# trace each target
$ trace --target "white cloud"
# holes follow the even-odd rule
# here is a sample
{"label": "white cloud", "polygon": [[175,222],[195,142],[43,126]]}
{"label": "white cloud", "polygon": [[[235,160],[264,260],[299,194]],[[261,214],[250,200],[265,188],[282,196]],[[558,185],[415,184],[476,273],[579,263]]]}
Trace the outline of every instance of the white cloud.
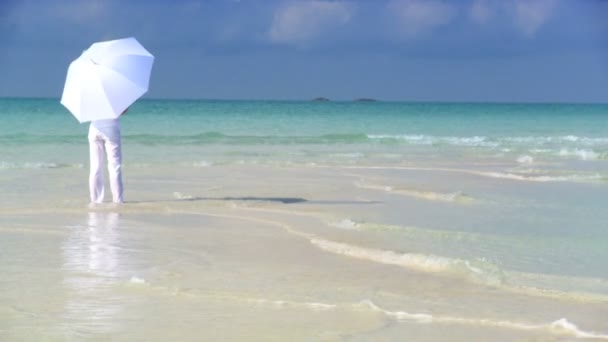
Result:
{"label": "white cloud", "polygon": [[268,34],[270,39],[275,42],[284,43],[301,43],[309,41],[317,37],[327,30],[348,23],[352,16],[354,8],[351,4],[340,1],[332,1],[313,0],[309,1],[296,1],[290,2],[278,8],[275,12],[271,28]]}
{"label": "white cloud", "polygon": [[514,0],[515,20],[516,27],[526,35],[528,36],[532,36],[539,30],[541,26],[545,24],[552,14],[556,4],[556,0]]}
{"label": "white cloud", "polygon": [[471,20],[478,24],[485,24],[497,17],[496,13],[504,14],[523,35],[530,37],[534,36],[539,29],[550,19],[559,0],[474,0],[469,12]]}
{"label": "white cloud", "polygon": [[489,21],[494,15],[496,9],[492,5],[489,0],[474,0],[473,4],[470,10],[470,16],[473,21],[478,23],[483,24]]}
{"label": "white cloud", "polygon": [[439,0],[393,0],[388,3],[387,9],[399,19],[399,26],[402,33],[409,37],[414,37],[433,30],[438,27],[448,24],[455,15],[456,11],[454,7],[446,2]]}

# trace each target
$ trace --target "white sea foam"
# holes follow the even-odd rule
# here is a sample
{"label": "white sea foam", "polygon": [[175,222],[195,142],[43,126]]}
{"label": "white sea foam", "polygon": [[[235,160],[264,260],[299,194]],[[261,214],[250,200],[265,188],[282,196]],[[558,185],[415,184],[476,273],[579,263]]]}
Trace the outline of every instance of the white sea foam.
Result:
{"label": "white sea foam", "polygon": [[447,143],[451,145],[461,146],[484,147],[496,147],[500,145],[497,142],[489,141],[487,137],[477,136],[471,137],[446,137],[439,140],[440,143]]}
{"label": "white sea foam", "polygon": [[370,300],[364,300],[359,303],[359,306],[369,309],[373,311],[380,312],[388,317],[395,319],[399,321],[412,321],[420,323],[433,323],[434,319],[433,315],[429,314],[421,313],[410,313],[403,311],[391,311],[383,309],[378,306]]}
{"label": "white sea foam", "polygon": [[528,155],[523,155],[517,158],[517,162],[523,164],[531,164],[534,162],[534,158]]}
{"label": "white sea foam", "polygon": [[370,134],[366,137],[373,140],[399,140],[406,141],[410,143],[415,144],[427,145],[432,144],[432,138],[424,135],[388,135],[382,134],[378,135]]}
{"label": "white sea foam", "polygon": [[[397,322],[404,322],[424,324],[460,325],[465,326],[498,328],[523,331],[536,331],[559,336],[593,339],[608,340],[608,334],[583,330],[566,318],[561,318],[548,323],[532,323],[495,319],[472,317],[464,317],[396,310],[395,311],[384,309],[368,298],[356,303],[333,304],[320,302],[304,302],[291,300],[260,298],[250,298],[232,295],[218,295],[210,294],[211,297],[248,303],[254,305],[260,305],[272,307],[277,309],[300,308],[318,312],[344,309],[367,310],[381,314]],[[132,277],[131,283],[146,284],[145,280],[136,277]]]}
{"label": "white sea foam", "polygon": [[132,276],[129,281],[130,284],[137,284],[139,285],[146,284],[146,283],[145,279],[134,276]]}
{"label": "white sea foam", "polygon": [[325,311],[334,309],[338,306],[333,304],[328,304],[317,302],[300,302],[285,300],[256,299],[252,298],[253,299],[245,299],[244,301],[257,305],[268,305],[281,308],[290,307],[295,307],[306,308],[315,311]]}
{"label": "white sea foam", "polygon": [[193,165],[191,166],[196,167],[202,167],[200,168],[209,167],[213,165],[213,163],[212,162],[204,161],[198,161],[191,164]]}
{"label": "white sea foam", "polygon": [[26,162],[22,163],[6,162],[0,162],[0,169],[42,169],[65,168],[82,168],[85,166],[81,163],[67,164],[61,164],[46,162]]}
{"label": "white sea foam", "polygon": [[174,198],[181,200],[189,200],[194,199],[194,196],[185,194],[183,194],[180,192],[174,192],[173,194]]}
{"label": "white sea foam", "polygon": [[571,335],[582,338],[608,339],[608,334],[601,334],[590,332],[583,331],[579,329],[576,325],[570,322],[565,318],[560,319],[553,322],[549,325],[550,330],[556,333],[566,334],[567,335]]}
{"label": "white sea foam", "polygon": [[572,174],[574,175],[554,176],[550,176],[546,175],[542,176],[532,176],[519,174],[498,172],[474,172],[472,173],[487,177],[505,179],[522,181],[539,182],[574,182],[597,181],[602,179],[602,176],[599,174],[583,175]]}
{"label": "white sea foam", "polygon": [[349,219],[343,219],[343,220],[336,222],[330,224],[331,226],[344,229],[357,229],[359,226],[359,224]]}
{"label": "white sea foam", "polygon": [[549,149],[533,148],[535,149],[531,149],[527,150],[531,153],[536,154],[544,154],[552,152],[552,151],[553,150]]}
{"label": "white sea foam", "polygon": [[[529,150],[533,153],[557,153],[561,148],[578,149],[585,149],[599,147],[603,148],[608,147],[608,138],[604,137],[584,137],[571,135],[559,136],[540,136],[506,137],[468,136],[462,137],[407,134],[400,135],[378,134],[371,134],[367,136],[370,140],[403,142],[412,145],[430,146],[437,145],[443,145],[495,149],[499,148],[503,152],[510,152],[524,148]],[[591,158],[583,160],[593,160],[593,154],[581,152],[574,152],[579,158]]]}
{"label": "white sea foam", "polygon": [[372,140],[388,140],[403,141],[409,144],[416,145],[443,145],[441,144],[458,146],[481,147],[491,147],[493,148],[499,146],[499,143],[492,141],[487,137],[481,136],[461,137],[439,136],[415,135],[377,135],[371,134],[366,136]]}
{"label": "white sea foam", "polygon": [[[578,291],[574,292],[570,288],[564,289],[555,289],[554,285],[563,281],[570,283],[574,280],[554,276],[517,272],[510,270],[504,271],[483,257],[472,261],[432,255],[405,253],[367,248],[341,243],[324,240],[311,235],[290,231],[297,235],[307,238],[314,245],[326,251],[347,256],[385,264],[395,265],[421,272],[438,273],[488,285],[497,286],[508,292],[548,298],[567,298],[578,301],[587,302],[606,302],[606,295],[598,293],[597,285],[605,289],[606,284],[604,280],[581,278],[576,278]],[[345,218],[339,221],[327,223],[330,226],[344,229],[366,231],[399,231],[415,239],[426,236],[438,241],[442,241],[446,239],[473,242],[488,238],[479,234],[454,231],[438,231],[420,228],[413,226],[401,226],[359,222],[349,218]]]}
{"label": "white sea foam", "polygon": [[393,191],[394,188],[391,186],[375,184],[360,182],[355,182],[354,185],[359,188],[366,189],[379,190],[389,192]]}
{"label": "white sea foam", "polygon": [[575,157],[585,161],[596,160],[600,157],[600,154],[592,150],[574,149],[561,149],[559,153],[560,156],[565,157]]}
{"label": "white sea foam", "polygon": [[[594,182],[606,180],[607,178],[601,174],[597,173],[591,174],[572,174],[557,176],[544,175],[534,176],[523,174],[504,172],[490,172],[465,169],[445,168],[415,167],[399,166],[342,166],[346,169],[359,169],[382,170],[400,170],[423,171],[453,172],[470,174],[479,176],[533,182]],[[384,191],[392,191],[393,187],[384,187]],[[541,172],[534,172],[537,174]]]}
{"label": "white sea foam", "polygon": [[376,156],[388,159],[398,159],[404,156],[402,154],[388,153],[381,153]]}
{"label": "white sea foam", "polygon": [[542,145],[550,144],[554,144],[575,143],[589,146],[598,145],[603,145],[608,144],[608,138],[604,137],[590,138],[592,137],[582,137],[571,135],[564,136],[538,136],[516,137],[507,137],[500,139],[507,142],[523,144]]}
{"label": "white sea foam", "polygon": [[442,193],[427,191],[398,190],[395,192],[399,193],[428,200],[440,201],[449,202],[471,202],[473,198],[466,196],[460,191],[453,192],[449,193]]}
{"label": "white sea foam", "polygon": [[392,251],[375,249],[356,246],[344,243],[315,238],[311,238],[310,242],[314,245],[328,252],[379,263],[399,266],[409,269],[421,272],[436,273],[445,273],[488,285],[501,285],[504,281],[504,275],[495,266],[481,260],[478,261],[474,264],[467,260],[454,259],[433,255],[429,255],[410,253],[400,253]]}
{"label": "white sea foam", "polygon": [[583,331],[564,317],[551,323],[535,324],[498,320],[475,318],[471,318],[444,316],[436,316],[424,313],[411,313],[404,311],[392,311],[386,310],[378,306],[370,300],[364,300],[359,305],[381,313],[392,319],[399,321],[407,321],[427,324],[431,323],[464,325],[494,327],[527,331],[544,331],[555,335],[566,336],[570,336],[579,338],[608,339],[608,335],[600,333]]}
{"label": "white sea foam", "polygon": [[485,327],[506,329],[524,331],[537,331],[559,336],[566,336],[578,338],[599,339],[604,340],[608,339],[608,335],[601,333],[585,331],[578,328],[577,325],[564,318],[559,319],[549,323],[528,323],[504,320],[469,317],[462,317],[442,315],[435,315],[427,313],[414,313],[401,310],[397,311],[393,311],[385,309],[375,304],[372,300],[366,299],[357,303],[340,305],[317,302],[300,302],[289,300],[279,300],[256,298],[242,298],[231,296],[221,296],[225,299],[230,299],[247,302],[256,305],[272,306],[279,309],[288,308],[303,308],[315,311],[322,311],[337,310],[350,307],[356,310],[367,310],[381,314],[388,318],[398,322],[405,322],[425,324],[463,325],[475,327]]}
{"label": "white sea foam", "polygon": [[363,158],[365,155],[362,153],[356,152],[352,152],[354,153],[336,153],[330,154],[330,157],[343,158]]}
{"label": "white sea foam", "polygon": [[392,193],[408,196],[431,201],[457,202],[468,203],[474,200],[470,197],[465,195],[460,191],[445,193],[430,191],[423,191],[403,188],[386,185],[376,184],[365,182],[355,182],[355,186],[364,189],[379,190]]}
{"label": "white sea foam", "polygon": [[349,230],[375,231],[400,231],[404,232],[406,231],[410,231],[414,229],[420,229],[414,227],[393,225],[379,224],[364,222],[358,222],[348,218],[346,218],[339,221],[333,222],[329,222],[328,225],[332,227]]}

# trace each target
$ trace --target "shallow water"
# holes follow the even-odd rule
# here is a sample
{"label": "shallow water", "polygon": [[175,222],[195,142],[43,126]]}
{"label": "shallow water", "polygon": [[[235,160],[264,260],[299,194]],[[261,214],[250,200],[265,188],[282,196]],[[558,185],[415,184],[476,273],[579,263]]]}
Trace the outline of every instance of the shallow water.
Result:
{"label": "shallow water", "polygon": [[608,166],[608,105],[542,105],[171,101],[141,101],[122,120],[126,205],[88,208],[86,125],[80,125],[53,100],[0,100],[3,124],[0,128],[0,258],[0,338],[8,340],[79,340],[84,339],[143,340],[233,340],[426,340],[431,341],[608,339],[608,237],[606,205]]}

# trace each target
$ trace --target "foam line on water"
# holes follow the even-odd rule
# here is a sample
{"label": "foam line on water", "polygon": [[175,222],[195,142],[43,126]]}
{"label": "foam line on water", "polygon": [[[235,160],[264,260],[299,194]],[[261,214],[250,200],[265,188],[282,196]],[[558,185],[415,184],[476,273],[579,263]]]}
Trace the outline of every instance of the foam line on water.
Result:
{"label": "foam line on water", "polygon": [[598,153],[592,150],[582,149],[572,149],[562,148],[559,152],[559,156],[564,157],[574,157],[584,161],[591,161],[600,159],[601,155]]}
{"label": "foam line on water", "polygon": [[534,331],[544,331],[555,335],[568,336],[579,338],[599,339],[608,340],[608,334],[584,331],[580,329],[574,324],[570,322],[565,318],[561,318],[550,323],[535,324],[516,322],[504,320],[499,320],[472,318],[445,316],[435,316],[423,313],[411,313],[404,311],[392,311],[386,310],[376,305],[370,300],[364,300],[359,304],[362,306],[383,314],[398,321],[405,321],[428,324],[433,323],[478,326],[513,329],[513,330]]}
{"label": "foam line on water", "polygon": [[65,163],[40,162],[10,162],[0,161],[0,170],[3,169],[46,169],[69,168],[84,168],[84,165],[80,163],[65,164]]}
{"label": "foam line on water", "polygon": [[433,255],[428,255],[413,253],[400,253],[392,251],[375,249],[356,246],[344,243],[331,241],[317,238],[311,238],[310,243],[325,251],[359,259],[385,264],[398,266],[421,272],[447,274],[486,285],[500,285],[504,283],[504,276],[497,267],[487,262],[480,261],[475,264],[467,260],[456,259]]}
{"label": "foam line on water", "polygon": [[445,193],[430,191],[425,191],[409,189],[401,187],[373,183],[365,181],[359,181],[354,183],[355,186],[362,189],[366,189],[377,190],[416,198],[431,201],[450,202],[454,203],[469,204],[475,200],[469,196],[465,195],[460,191]]}
{"label": "foam line on water", "polygon": [[342,169],[357,169],[380,170],[393,170],[416,171],[446,172],[461,173],[493,178],[500,178],[510,180],[533,182],[595,182],[604,180],[607,178],[598,173],[592,174],[575,174],[559,176],[541,175],[537,175],[533,176],[506,172],[492,171],[483,171],[463,169],[445,168],[419,167],[395,166],[341,166]]}
{"label": "foam line on water", "polygon": [[[513,276],[518,280],[525,276],[528,281],[540,276],[546,278],[546,275],[516,272],[502,269],[485,259],[467,260],[428,254],[412,253],[406,253],[362,247],[340,242],[331,241],[314,237],[309,237],[312,244],[325,251],[359,259],[385,264],[393,265],[420,272],[433,273],[459,278],[475,283],[497,287],[506,292],[540,297],[561,299],[565,298],[582,302],[608,302],[608,296],[602,293],[594,292],[573,292],[523,285],[518,281],[513,284]],[[438,239],[443,239],[448,236],[459,239],[477,240],[481,237],[477,234],[461,232],[428,231],[423,228],[366,223],[360,223],[347,218],[333,223],[328,223],[329,226],[347,230],[380,230],[401,231],[416,235],[422,232],[429,234]],[[576,278],[587,283],[603,283],[605,280],[590,278]],[[554,281],[565,281],[570,279],[560,278],[553,276]]]}
{"label": "foam line on water", "polygon": [[406,322],[424,324],[464,325],[468,326],[498,328],[525,331],[539,331],[561,336],[568,336],[580,338],[608,340],[608,334],[582,330],[575,324],[571,322],[566,318],[561,318],[551,322],[538,324],[501,320],[440,315],[434,315],[426,313],[413,313],[401,310],[397,311],[390,311],[375,304],[372,300],[366,299],[356,303],[350,303],[334,304],[315,301],[302,301],[282,299],[274,299],[244,296],[232,293],[201,291],[183,291],[178,288],[171,288],[155,285],[142,278],[133,276],[125,283],[130,286],[138,285],[134,288],[141,288],[164,293],[173,296],[182,296],[244,303],[249,305],[270,307],[279,310],[283,309],[298,308],[314,311],[327,311],[348,309],[369,311],[379,313],[390,319],[400,322]]}
{"label": "foam line on water", "polygon": [[534,163],[534,159],[532,156],[526,155],[522,155],[518,157],[516,161],[521,164],[530,164]]}
{"label": "foam line on water", "polygon": [[604,179],[600,174],[582,175],[575,174],[571,175],[557,176],[550,176],[546,175],[540,176],[534,176],[511,173],[499,172],[475,172],[476,174],[487,177],[494,178],[523,181],[534,182],[574,182],[597,181]]}
{"label": "foam line on water", "polygon": [[476,327],[500,328],[523,331],[538,331],[560,336],[567,336],[579,338],[608,340],[608,334],[582,330],[575,324],[571,322],[566,318],[561,318],[549,323],[543,323],[539,324],[481,318],[476,318],[440,315],[434,315],[426,313],[413,313],[401,310],[397,311],[391,311],[376,305],[372,300],[366,299],[356,303],[350,303],[334,304],[315,301],[302,301],[283,299],[273,299],[247,296],[230,293],[202,291],[183,291],[178,288],[169,288],[152,284],[141,278],[133,277],[126,284],[131,285],[137,285],[148,290],[157,291],[173,296],[185,296],[206,299],[237,302],[255,306],[263,306],[279,310],[286,309],[304,309],[318,312],[342,310],[346,309],[379,313],[397,322],[405,322],[423,324],[461,325]]}
{"label": "foam line on water", "polygon": [[[214,213],[202,213],[198,211],[180,211],[176,212],[198,215],[225,218],[237,219],[271,225],[281,229],[292,235],[308,240],[310,244],[324,251],[344,256],[383,264],[392,265],[419,272],[442,275],[448,277],[454,277],[486,286],[492,286],[509,293],[522,294],[538,297],[575,300],[581,302],[607,302],[608,298],[604,295],[574,293],[543,289],[533,287],[512,285],[508,281],[508,273],[488,261],[481,259],[473,261],[439,256],[414,253],[406,253],[363,247],[345,243],[328,240],[309,233],[298,231],[286,223],[270,219],[247,216],[218,214]],[[238,207],[239,210],[251,212],[262,212],[288,214],[307,217],[319,220],[313,213],[294,213],[276,209]]]}
{"label": "foam line on water", "polygon": [[590,147],[597,146],[602,147],[608,145],[608,138],[604,137],[589,137],[569,135],[565,136],[529,136],[517,137],[519,136],[507,137],[471,136],[438,136],[418,134],[367,134],[367,138],[372,141],[383,143],[404,143],[410,145],[435,146],[445,145],[495,149],[509,147],[521,147],[570,146],[581,146]]}

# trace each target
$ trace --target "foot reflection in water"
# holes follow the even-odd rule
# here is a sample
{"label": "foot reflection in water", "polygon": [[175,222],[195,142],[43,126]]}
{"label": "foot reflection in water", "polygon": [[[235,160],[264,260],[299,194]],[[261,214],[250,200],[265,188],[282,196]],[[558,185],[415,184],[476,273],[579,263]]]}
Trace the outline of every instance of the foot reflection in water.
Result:
{"label": "foot reflection in water", "polygon": [[117,329],[118,315],[122,311],[125,299],[117,293],[121,270],[120,224],[120,214],[116,212],[89,212],[86,225],[74,225],[63,247],[63,266],[64,282],[67,296],[66,301],[64,322],[66,326],[66,332],[74,337],[84,337],[90,334],[109,333]]}

